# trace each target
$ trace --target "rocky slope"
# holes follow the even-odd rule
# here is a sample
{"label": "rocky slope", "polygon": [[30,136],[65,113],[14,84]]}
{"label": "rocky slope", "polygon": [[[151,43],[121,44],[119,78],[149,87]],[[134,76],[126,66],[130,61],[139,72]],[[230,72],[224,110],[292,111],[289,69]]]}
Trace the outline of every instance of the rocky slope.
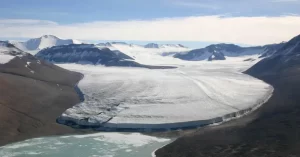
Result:
{"label": "rocky slope", "polygon": [[[13,56],[11,60],[4,64],[0,64],[0,119],[1,123],[0,128],[0,145],[30,138],[43,136],[79,132],[77,131],[56,123],[56,118],[67,109],[80,102],[78,95],[74,88],[77,83],[82,77],[81,73],[72,72],[35,58],[31,55],[20,51],[17,56]],[[13,45],[7,44],[6,49],[11,51],[6,51],[6,55],[16,55],[15,48]]]}
{"label": "rocky slope", "polygon": [[300,35],[298,35],[282,46],[271,56],[262,60],[254,66],[247,71],[247,73],[254,75],[275,75],[279,73],[283,73],[287,69],[291,68],[300,64]]}

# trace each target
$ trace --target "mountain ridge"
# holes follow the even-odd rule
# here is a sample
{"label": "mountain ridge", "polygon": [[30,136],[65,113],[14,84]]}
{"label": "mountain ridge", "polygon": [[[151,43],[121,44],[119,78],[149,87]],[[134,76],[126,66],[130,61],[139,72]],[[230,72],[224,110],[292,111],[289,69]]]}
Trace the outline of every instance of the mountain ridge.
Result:
{"label": "mountain ridge", "polygon": [[170,66],[156,66],[146,65],[135,62],[132,57],[118,50],[112,50],[106,47],[99,47],[93,44],[73,44],[69,45],[65,45],[55,46],[50,48],[46,48],[38,52],[35,57],[54,63],[68,63],[89,64],[98,65],[111,66],[115,66],[136,67],[140,67],[152,69],[158,69],[177,68]]}
{"label": "mountain ridge", "polygon": [[270,56],[274,53],[280,48],[280,44],[272,44],[263,46],[243,47],[233,44],[229,44],[222,43],[218,44],[213,44],[206,47],[205,48],[195,49],[185,53],[179,53],[174,55],[175,58],[178,58],[183,60],[192,61],[197,61],[206,60],[210,61],[215,60],[226,60],[226,57],[236,57],[252,55],[260,55],[261,57],[265,57]]}

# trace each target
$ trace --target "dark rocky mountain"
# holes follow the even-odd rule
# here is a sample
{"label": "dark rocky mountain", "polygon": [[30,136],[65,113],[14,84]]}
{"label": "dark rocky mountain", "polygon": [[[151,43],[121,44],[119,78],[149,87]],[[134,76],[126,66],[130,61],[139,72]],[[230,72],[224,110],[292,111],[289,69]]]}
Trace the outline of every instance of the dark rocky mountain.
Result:
{"label": "dark rocky mountain", "polygon": [[113,51],[106,47],[102,48],[96,46],[92,44],[73,44],[71,45],[62,45],[44,49],[39,52],[35,55],[38,58],[55,63],[70,63],[89,64],[111,66],[118,66],[137,67],[141,67],[153,69],[157,68],[160,69],[170,68],[174,68],[176,67],[162,66],[153,66],[145,65],[135,62],[134,59],[123,53],[117,50]]}
{"label": "dark rocky mountain", "polygon": [[68,45],[56,46],[51,48],[47,48],[40,51],[36,54],[36,57],[49,61],[56,63],[84,63],[89,64],[87,63],[93,64],[112,65],[110,64],[121,62],[127,59],[131,60],[134,59],[130,57],[119,51],[111,51],[110,49],[106,48],[99,48],[92,44],[82,44],[78,45],[72,44],[73,45]]}
{"label": "dark rocky mountain", "polygon": [[213,52],[213,53],[210,57],[209,55],[208,61],[219,60],[226,60],[225,55],[221,52]]}
{"label": "dark rocky mountain", "polygon": [[175,58],[178,58],[184,60],[195,61],[206,60],[210,61],[215,60],[225,60],[227,56],[228,57],[236,57],[249,55],[262,54],[260,55],[265,54],[265,56],[274,53],[279,46],[276,44],[263,46],[251,47],[241,47],[237,45],[231,44],[216,44],[205,47],[206,48],[196,49],[192,50],[186,53],[179,53],[174,55]]}
{"label": "dark rocky mountain", "polygon": [[276,44],[272,44],[263,46],[264,50],[264,53],[259,57],[261,58],[265,57],[269,57],[271,56],[285,44],[285,42],[281,42],[283,43]]}
{"label": "dark rocky mountain", "polygon": [[280,46],[280,48],[269,57],[265,58],[249,69],[248,68],[247,73],[254,75],[267,75],[276,74],[286,70],[288,68],[294,67],[300,65],[300,35],[298,35],[285,44]]}

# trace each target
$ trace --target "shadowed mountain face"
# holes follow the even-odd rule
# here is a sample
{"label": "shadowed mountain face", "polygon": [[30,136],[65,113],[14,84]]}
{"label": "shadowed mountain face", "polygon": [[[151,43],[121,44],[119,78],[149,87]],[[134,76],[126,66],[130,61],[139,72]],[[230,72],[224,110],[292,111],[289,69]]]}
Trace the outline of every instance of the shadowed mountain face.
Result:
{"label": "shadowed mountain face", "polygon": [[251,75],[263,80],[272,85],[275,89],[273,95],[267,103],[251,114],[218,126],[210,127],[199,129],[187,136],[181,138],[159,150],[156,153],[157,157],[185,157],[190,156],[205,157],[209,156],[218,157],[256,157],[260,156],[275,157],[293,157],[300,156],[299,146],[300,147],[300,79],[300,58],[298,57],[300,53],[299,48],[300,36],[297,36],[288,42],[271,56],[260,61],[246,72]]}
{"label": "shadowed mountain face", "polygon": [[283,46],[285,45],[285,42],[281,42],[283,43],[276,44],[272,44],[263,46],[264,48],[264,53],[259,57],[261,58],[265,57],[269,57],[271,56],[278,50]]}
{"label": "shadowed mountain face", "polygon": [[265,54],[265,57],[266,56],[273,53],[279,48],[278,44],[254,47],[242,47],[232,44],[218,44],[214,45],[211,45],[204,48],[192,50],[186,53],[179,53],[173,56],[176,58],[193,61],[206,60],[210,61],[215,60],[225,60],[227,56],[228,57],[237,57],[251,55],[260,55]]}
{"label": "shadowed mountain face", "polygon": [[129,59],[133,59],[121,52],[114,52],[107,48],[100,49],[91,44],[84,44],[76,45],[72,44],[74,45],[66,45],[49,48],[42,50],[36,54],[36,57],[57,63],[83,63],[100,64],[107,65],[105,64],[110,64],[110,62],[118,62],[122,60]]}
{"label": "shadowed mountain face", "polygon": [[90,64],[99,65],[112,66],[135,67],[140,67],[154,69],[160,69],[175,68],[177,67],[161,66],[153,66],[145,65],[135,62],[132,58],[125,54],[117,50],[113,51],[107,48],[100,48],[92,44],[76,44],[78,45],[73,44],[71,45],[67,45],[57,46],[45,49],[42,50],[35,55],[36,57],[50,62],[57,63],[69,63]]}
{"label": "shadowed mountain face", "polygon": [[300,35],[294,38],[282,46],[271,56],[262,60],[247,71],[249,74],[257,76],[269,75],[271,76],[280,73],[282,74],[289,71],[286,70],[300,65]]}

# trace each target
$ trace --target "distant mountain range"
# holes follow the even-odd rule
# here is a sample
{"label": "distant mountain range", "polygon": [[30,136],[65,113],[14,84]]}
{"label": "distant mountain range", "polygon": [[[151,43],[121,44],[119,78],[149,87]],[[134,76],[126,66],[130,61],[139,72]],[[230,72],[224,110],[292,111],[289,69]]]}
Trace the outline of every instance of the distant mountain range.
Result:
{"label": "distant mountain range", "polygon": [[146,48],[157,48],[155,49],[160,48],[188,48],[180,44],[162,44],[150,43],[148,44],[147,44],[143,47]]}
{"label": "distant mountain range", "polygon": [[210,61],[215,60],[225,60],[227,56],[228,57],[238,57],[242,56],[261,55],[262,57],[266,57],[271,55],[277,51],[284,43],[279,43],[281,44],[274,44],[262,46],[250,47],[241,47],[237,45],[231,44],[216,44],[208,46],[204,48],[192,50],[186,53],[179,53],[174,55],[175,58],[178,58],[183,60],[196,61],[206,60]]}
{"label": "distant mountain range", "polygon": [[115,66],[138,67],[153,69],[157,69],[176,68],[169,66],[155,66],[145,65],[135,62],[133,58],[117,50],[112,50],[108,48],[104,47],[99,47],[93,44],[72,44],[68,45],[55,46],[50,48],[46,48],[38,52],[35,57],[51,62],[56,63],[67,63],[90,64],[96,65]]}
{"label": "distant mountain range", "polygon": [[274,72],[277,71],[286,66],[291,66],[300,63],[300,35],[285,43],[273,44],[263,46],[249,47],[243,47],[232,44],[218,44],[210,45],[204,48],[191,50],[184,46],[179,44],[160,44],[150,43],[144,46],[132,44],[128,44],[124,42],[114,42],[100,43],[95,45],[93,44],[83,44],[78,41],[70,39],[64,40],[51,35],[46,35],[35,39],[31,39],[25,42],[16,42],[0,41],[0,53],[2,60],[4,57],[11,56],[10,57],[26,55],[25,50],[41,50],[35,57],[56,63],[69,63],[92,64],[99,64],[109,66],[122,66],[145,67],[148,66],[135,62],[136,55],[143,55],[147,53],[164,56],[164,54],[169,53],[175,57],[183,60],[194,61],[209,60],[207,61],[220,60],[224,60],[228,57],[235,57],[257,55],[266,58],[248,70],[251,72],[258,72],[267,69]]}
{"label": "distant mountain range", "polygon": [[[108,60],[115,60],[116,55],[120,61],[126,59],[136,60],[150,59],[151,61],[153,55],[160,56],[172,56],[181,60],[194,61],[200,61],[205,60],[209,61],[218,60],[225,60],[229,57],[241,57],[245,56],[258,55],[261,57],[268,57],[273,55],[276,51],[282,47],[285,43],[273,44],[263,46],[243,47],[232,44],[216,44],[210,45],[204,48],[196,49],[191,49],[179,44],[163,44],[151,43],[144,45],[129,44],[124,42],[112,42],[93,44],[84,44],[78,40],[68,39],[61,39],[52,35],[44,35],[44,36],[23,42],[14,42],[10,41],[9,43],[15,46],[17,49],[34,54],[41,51],[37,56],[40,57],[47,52],[47,55],[42,58],[57,62],[66,61],[67,54],[73,58],[68,60],[69,62],[73,61],[77,63],[82,63],[101,64],[108,65]],[[112,58],[108,59],[107,56],[103,58],[102,52],[109,52]],[[89,52],[90,56],[96,56],[98,57],[91,60],[87,59],[86,53]],[[56,54],[58,50],[62,53],[64,53],[64,56]],[[76,53],[70,52],[71,49],[76,50]],[[75,59],[75,54],[80,55]],[[82,58],[85,55],[86,59]],[[82,60],[79,60],[80,56]],[[119,60],[117,64],[120,64]],[[93,52],[96,54],[91,54]],[[75,46],[80,45],[82,46]],[[56,47],[58,48],[51,48]]]}

